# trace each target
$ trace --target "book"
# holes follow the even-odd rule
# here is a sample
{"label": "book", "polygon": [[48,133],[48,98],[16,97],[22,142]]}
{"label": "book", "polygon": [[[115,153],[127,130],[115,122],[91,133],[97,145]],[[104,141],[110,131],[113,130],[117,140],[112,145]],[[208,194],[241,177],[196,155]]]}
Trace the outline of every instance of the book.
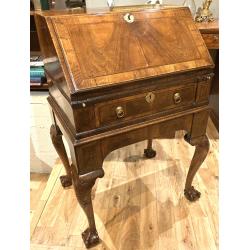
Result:
{"label": "book", "polygon": [[33,71],[44,71],[44,67],[43,66],[39,66],[35,67],[31,66],[33,67],[30,67],[30,70]]}
{"label": "book", "polygon": [[30,78],[30,82],[33,83],[40,83],[38,82],[42,83],[46,83],[47,81],[46,77],[40,76],[35,76],[37,77],[33,76],[31,77]]}
{"label": "book", "polygon": [[32,66],[31,65],[30,70],[35,71],[44,71],[44,66]]}
{"label": "book", "polygon": [[30,74],[31,78],[32,76],[36,77],[41,76],[45,77],[45,74],[44,67],[31,67],[30,70]]}
{"label": "book", "polygon": [[30,71],[30,77],[45,77],[45,72],[43,71]]}
{"label": "book", "polygon": [[30,65],[31,67],[35,67],[44,66],[44,65],[43,61],[30,61]]}
{"label": "book", "polygon": [[42,83],[40,82],[34,83],[36,82],[32,82],[31,81],[30,86],[42,86]]}

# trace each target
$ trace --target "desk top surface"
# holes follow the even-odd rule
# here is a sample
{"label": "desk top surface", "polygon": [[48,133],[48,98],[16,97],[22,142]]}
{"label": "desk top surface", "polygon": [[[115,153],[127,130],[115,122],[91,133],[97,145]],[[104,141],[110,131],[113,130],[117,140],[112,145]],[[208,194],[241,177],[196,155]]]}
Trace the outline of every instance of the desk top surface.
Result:
{"label": "desk top surface", "polygon": [[150,78],[158,76],[204,68],[209,68],[213,67],[213,63],[200,33],[192,19],[190,12],[187,8],[178,8],[144,9],[143,11],[139,10],[128,12],[133,16],[126,20],[125,19],[126,12],[121,11],[93,14],[89,14],[77,13],[72,15],[58,14],[48,15],[47,19],[50,32],[52,36],[59,59],[64,71],[67,72],[70,80],[70,91],[74,92],[98,88],[109,85]]}

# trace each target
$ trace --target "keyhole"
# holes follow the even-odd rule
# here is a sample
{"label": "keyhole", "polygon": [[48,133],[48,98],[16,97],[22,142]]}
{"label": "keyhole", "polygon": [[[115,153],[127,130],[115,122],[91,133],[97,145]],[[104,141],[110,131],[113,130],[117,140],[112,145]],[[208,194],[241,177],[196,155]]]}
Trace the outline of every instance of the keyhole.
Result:
{"label": "keyhole", "polygon": [[124,20],[129,23],[133,23],[134,21],[134,16],[132,14],[128,13],[124,15]]}
{"label": "keyhole", "polygon": [[152,103],[154,101],[155,97],[156,96],[152,93],[148,93],[146,96],[146,100],[148,103]]}

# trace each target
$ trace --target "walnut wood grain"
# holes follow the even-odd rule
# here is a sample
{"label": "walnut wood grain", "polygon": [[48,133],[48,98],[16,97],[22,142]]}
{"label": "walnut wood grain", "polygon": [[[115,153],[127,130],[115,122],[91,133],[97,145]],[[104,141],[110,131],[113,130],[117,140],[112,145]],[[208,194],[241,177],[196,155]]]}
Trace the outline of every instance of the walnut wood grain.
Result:
{"label": "walnut wood grain", "polygon": [[[213,63],[199,32],[192,20],[190,12],[187,8],[176,8],[174,12],[170,9],[154,10],[146,10],[143,12],[136,11],[130,12],[134,15],[136,22],[129,24],[123,20],[124,13],[120,13],[92,15],[71,15],[46,17],[52,24],[53,28],[49,26],[51,33],[55,33],[56,37],[53,35],[62,48],[63,57],[66,61],[61,63],[64,71],[68,71],[75,91],[94,88],[118,83],[122,81],[132,81],[171,73],[185,70],[186,71],[196,68],[213,67]],[[62,60],[62,54],[58,60]],[[65,68],[64,63],[68,66]],[[178,19],[182,19],[181,23]],[[178,34],[175,30],[179,30]]]}
{"label": "walnut wood grain", "polygon": [[[205,141],[206,129],[209,113],[208,107],[211,81],[213,76],[213,63],[199,31],[193,21],[189,9],[182,8],[165,8],[131,11],[135,19],[134,23],[127,23],[123,18],[126,12],[120,11],[93,14],[82,13],[61,15],[57,13],[44,15],[48,30],[56,55],[49,55],[46,70],[51,75],[52,83],[48,100],[53,112],[54,123],[60,128],[69,146],[72,163],[71,168],[76,196],[88,219],[89,227],[82,235],[86,247],[91,247],[99,242],[99,237],[96,229],[91,195],[91,191],[96,179],[104,175],[102,167],[104,159],[114,150],[144,140],[148,140],[148,145],[144,152],[146,157],[150,158],[155,156],[155,152],[152,147],[153,139],[158,138],[174,138],[176,130],[184,130],[188,135],[189,142],[196,147],[195,153],[190,168],[185,187],[185,195],[192,201],[200,195],[191,185],[195,174],[205,158],[207,151],[207,145]],[[123,108],[123,115],[118,117],[116,111],[118,106]],[[150,93],[151,97],[147,98]]]}
{"label": "walnut wood grain", "polygon": [[[189,105],[193,103],[195,99],[196,89],[196,84],[195,83],[183,86],[178,88],[178,87],[169,88],[161,90],[150,91],[146,91],[140,94],[127,97],[108,102],[104,102],[96,105],[96,113],[98,116],[100,122],[96,125],[101,125],[113,122],[118,122],[119,120],[115,111],[118,106],[122,107],[124,111],[124,117],[121,118],[123,121],[133,119],[137,117],[162,111],[173,108],[181,107]],[[146,100],[146,95],[150,93],[154,95],[154,100],[149,103]],[[178,93],[181,99],[179,103],[174,102],[174,94]],[[206,95],[209,96],[209,94]]]}
{"label": "walnut wood grain", "polygon": [[219,34],[202,34],[202,36],[205,42],[207,47],[210,49],[218,49],[219,47]]}
{"label": "walnut wood grain", "polygon": [[201,33],[202,37],[204,40],[208,49],[219,49],[219,20],[217,19],[212,22],[208,22],[196,23],[197,28],[198,28]]}

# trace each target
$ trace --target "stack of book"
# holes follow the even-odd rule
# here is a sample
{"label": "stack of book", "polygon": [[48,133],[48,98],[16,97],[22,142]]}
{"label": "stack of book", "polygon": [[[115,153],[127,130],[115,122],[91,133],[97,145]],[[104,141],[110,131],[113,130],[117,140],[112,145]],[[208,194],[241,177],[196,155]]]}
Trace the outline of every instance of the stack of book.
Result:
{"label": "stack of book", "polygon": [[42,60],[39,56],[34,56],[30,58],[30,85],[33,86],[41,86],[42,84],[47,82],[47,80],[45,76],[44,68],[44,64]]}

